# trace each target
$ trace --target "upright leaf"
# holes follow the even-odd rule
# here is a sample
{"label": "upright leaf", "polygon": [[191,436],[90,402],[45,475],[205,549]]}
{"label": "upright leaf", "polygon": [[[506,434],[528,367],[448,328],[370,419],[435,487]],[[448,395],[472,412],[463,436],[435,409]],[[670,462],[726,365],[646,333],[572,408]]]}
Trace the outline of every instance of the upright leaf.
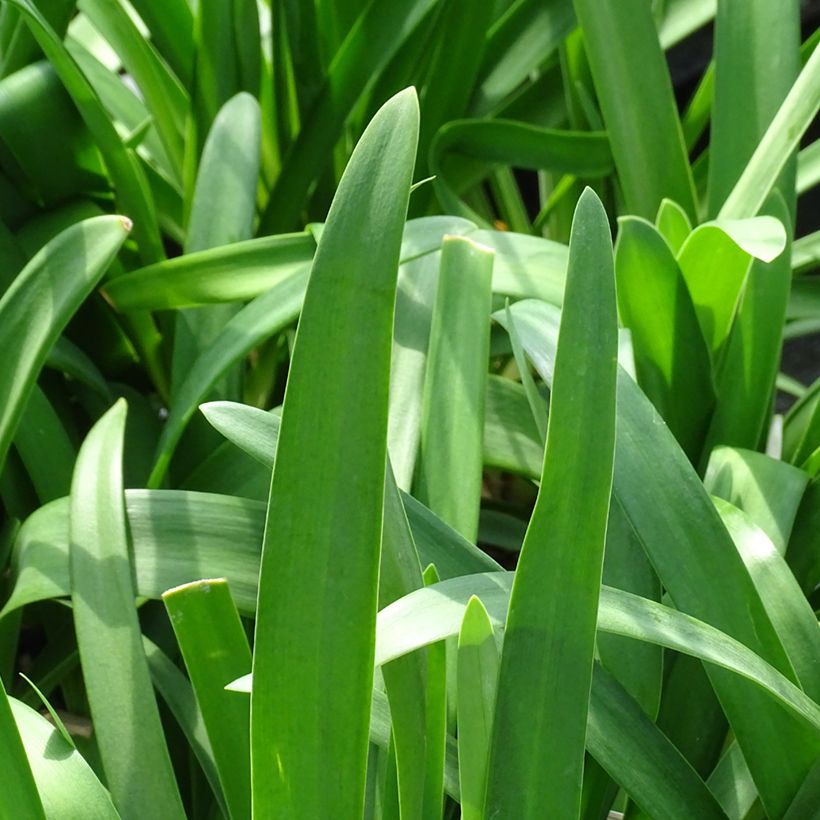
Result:
{"label": "upright leaf", "polygon": [[613,257],[608,222],[602,205],[590,189],[579,200],[573,225],[567,281],[556,358],[546,448],[540,490],[523,545],[510,602],[499,680],[485,811],[490,816],[531,818],[576,816],[580,807],[587,706],[591,684],[596,622],[615,447],[615,394],[617,335]]}
{"label": "upright leaf", "polygon": [[418,129],[418,109],[415,93],[406,90],[389,101],[377,114],[355,150],[335,198],[314,261],[292,359],[272,483],[262,563],[256,627],[251,733],[253,811],[261,816],[330,818],[360,815],[363,808],[379,559],[381,544],[391,334],[401,238],[408,203]]}
{"label": "upright leaf", "polygon": [[480,599],[472,597],[466,607],[458,641],[458,685],[457,696],[459,771],[462,820],[482,820],[483,806],[498,674],[499,656],[492,625]]}
{"label": "upright leaf", "polygon": [[698,460],[714,402],[711,360],[685,280],[669,246],[660,233],[644,220],[632,216],[620,219],[615,258],[619,309],[622,322],[631,332],[639,384],[662,416],[691,460]]}
{"label": "upright leaf", "polygon": [[162,595],[180,646],[213,752],[226,804],[232,818],[242,818],[250,815],[249,702],[226,693],[223,687],[249,667],[251,655],[246,636],[225,579],[199,581],[169,590]]}
{"label": "upright leaf", "polygon": [[477,537],[482,475],[482,443],[487,372],[489,349],[493,252],[467,238],[445,236],[427,358],[416,496],[446,522],[472,542]]}
{"label": "upright leaf", "polygon": [[[217,113],[204,147],[195,186],[185,245],[186,253],[197,252],[250,239],[253,234],[260,159],[261,129],[261,114],[257,101],[247,93],[240,93],[228,100]],[[239,305],[219,305],[181,311],[176,314],[172,376],[172,399],[198,356],[239,310]],[[215,398],[239,398],[239,371],[233,371],[233,377]]]}
{"label": "upright leaf", "polygon": [[122,473],[123,439],[127,405],[121,399],[92,429],[81,448],[74,473],[70,506],[70,554],[73,614],[84,679],[103,766],[116,808],[124,818],[181,818],[185,816],[164,736],[143,647],[130,561]]}
{"label": "upright leaf", "polygon": [[[715,216],[733,188],[799,72],[800,0],[786,0],[774,4],[766,0],[721,0],[718,5],[715,27],[715,86],[711,117],[709,173],[708,213]],[[783,196],[794,205],[794,162],[784,180]]]}
{"label": "upright leaf", "polygon": [[765,202],[801,138],[813,121],[820,107],[820,49],[815,49],[804,66],[726,199],[720,209],[718,216],[735,219],[755,216]]}
{"label": "upright leaf", "polygon": [[575,10],[583,32],[589,62],[610,140],[613,155],[628,212],[650,220],[654,219],[664,198],[670,198],[679,204],[693,223],[696,219],[694,188],[669,74],[652,16],[651,5],[643,0],[574,0]]}

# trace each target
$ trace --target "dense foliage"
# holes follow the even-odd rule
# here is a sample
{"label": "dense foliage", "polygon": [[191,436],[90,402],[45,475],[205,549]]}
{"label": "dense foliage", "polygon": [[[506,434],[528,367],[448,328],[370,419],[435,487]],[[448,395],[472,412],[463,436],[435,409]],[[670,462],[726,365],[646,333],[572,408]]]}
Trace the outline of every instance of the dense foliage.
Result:
{"label": "dense foliage", "polygon": [[[820,107],[818,32],[801,44],[799,0],[5,0],[0,6],[0,637],[0,818],[271,818],[400,820],[596,820],[616,810],[631,820],[811,819],[820,805],[820,384],[806,385],[779,372],[783,342],[820,330],[820,232],[795,238],[795,224],[820,176],[820,148],[800,145]],[[714,21],[714,55],[690,95],[670,78],[666,51]]]}

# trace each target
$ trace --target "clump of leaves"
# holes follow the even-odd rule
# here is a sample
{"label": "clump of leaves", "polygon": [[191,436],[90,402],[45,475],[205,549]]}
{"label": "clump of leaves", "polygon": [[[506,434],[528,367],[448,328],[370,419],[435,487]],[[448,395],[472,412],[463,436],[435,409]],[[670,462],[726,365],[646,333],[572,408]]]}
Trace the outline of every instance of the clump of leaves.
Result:
{"label": "clump of leaves", "polygon": [[[817,628],[819,391],[778,374],[783,339],[816,330],[816,234],[793,240],[798,197],[819,181],[814,145],[794,155],[820,104],[816,35],[799,47],[799,3],[717,2],[714,58],[681,116],[663,52],[714,17],[715,3],[631,0],[377,3],[7,1],[0,12],[0,341],[0,503],[0,759],[9,775],[0,814],[7,817],[602,818],[613,808],[635,818],[807,818],[820,800],[820,635]],[[785,419],[772,413],[778,386],[799,397]],[[524,196],[525,170],[537,173],[537,202]]]}

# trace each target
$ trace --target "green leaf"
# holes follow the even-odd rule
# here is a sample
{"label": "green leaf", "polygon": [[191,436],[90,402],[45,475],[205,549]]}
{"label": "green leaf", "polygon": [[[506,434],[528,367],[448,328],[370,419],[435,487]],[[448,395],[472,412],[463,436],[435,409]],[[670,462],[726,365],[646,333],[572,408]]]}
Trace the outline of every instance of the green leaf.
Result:
{"label": "green leaf", "polygon": [[458,640],[458,682],[457,697],[459,768],[462,817],[466,820],[480,820],[483,816],[483,809],[499,664],[499,652],[489,617],[479,598],[472,596],[466,606]]}
{"label": "green leaf", "polygon": [[94,427],[81,448],[75,469],[70,506],[70,553],[73,614],[85,684],[104,770],[116,806],[122,817],[185,817],[168,752],[144,653],[131,574],[122,479],[122,454],[126,404],[120,400]]}
{"label": "green leaf", "polygon": [[704,336],[713,355],[717,354],[729,334],[753,257],[770,262],[781,253],[786,241],[786,235],[782,223],[772,217],[758,217],[753,220],[721,220],[703,224],[693,231],[684,243],[677,258],[692,299]]}
{"label": "green leaf", "polygon": [[481,223],[485,222],[458,197],[448,179],[447,160],[453,154],[479,160],[489,165],[496,163],[536,170],[546,170],[586,177],[604,177],[612,171],[612,158],[606,134],[564,131],[539,127],[516,121],[495,119],[497,120],[466,120],[449,122],[439,130],[431,146],[431,170],[436,176],[434,184],[443,209]]}
{"label": "green leaf", "polygon": [[495,109],[530,76],[532,72],[556,52],[561,43],[576,25],[575,15],[571,4],[563,0],[517,0],[509,4],[505,11],[488,31],[484,57],[471,104],[472,114],[482,117]]}
{"label": "green leaf", "polygon": [[10,819],[21,814],[34,820],[46,817],[43,807],[26,754],[5,689],[0,680],[0,731],[3,741],[0,745],[0,764],[5,775],[6,788],[0,802],[0,817]]}
{"label": "green leaf", "polygon": [[485,812],[494,815],[515,817],[574,816],[580,807],[586,714],[592,671],[596,618],[615,449],[615,390],[617,347],[614,271],[609,226],[603,206],[589,188],[578,202],[570,245],[570,260],[558,341],[545,456],[540,489],[519,560],[511,601],[501,662]]}
{"label": "green leaf", "polygon": [[[421,802],[425,772],[425,693],[422,677],[424,673],[422,659],[411,657],[384,668],[385,683],[393,714],[393,731],[399,782],[399,797],[403,810],[413,816]],[[392,473],[388,467],[385,479],[385,506],[379,588],[379,602],[384,605],[421,585],[421,573],[414,539]],[[212,424],[270,469],[274,459],[279,429],[279,417],[250,407],[228,403],[212,403],[203,407],[203,411]],[[428,539],[417,523],[433,515],[418,505],[422,512],[414,511],[413,520],[429,554]],[[436,544],[446,545],[452,532],[443,534],[436,530],[432,536]],[[468,549],[478,551],[468,544]]]}
{"label": "green leaf", "polygon": [[709,788],[718,800],[730,820],[743,820],[750,811],[758,796],[751,776],[737,742],[733,740],[708,778]]}
{"label": "green leaf", "polygon": [[[719,443],[755,449],[765,446],[772,414],[772,401],[781,355],[783,328],[791,279],[789,242],[784,252],[770,263],[760,259],[753,260],[725,346],[722,365],[716,377],[717,403],[707,439],[706,453]],[[776,191],[763,208],[786,225],[790,225],[787,205]],[[786,236],[790,237],[792,229],[786,228]]]}
{"label": "green leaf", "polygon": [[815,50],[795,81],[734,186],[720,209],[719,217],[741,218],[755,216],[765,202],[801,138],[813,121],[820,107],[820,51]]}
{"label": "green leaf", "polygon": [[590,752],[632,799],[652,817],[688,819],[693,817],[721,819],[725,816],[713,795],[697,774],[663,733],[657,729],[642,709],[604,668],[596,664],[593,675],[587,733]]}
{"label": "green leaf", "polygon": [[815,187],[820,181],[820,140],[816,140],[798,153],[797,174],[796,191],[799,196]]}
{"label": "green leaf", "polygon": [[257,4],[251,0],[232,0],[226,3],[219,0],[202,0],[194,8],[193,38],[194,42],[194,71],[193,78],[191,135],[193,139],[193,156],[186,157],[186,162],[193,164],[218,112],[229,99],[244,91],[255,97],[259,95],[262,63],[260,25]]}
{"label": "green leaf", "polygon": [[[414,91],[399,93],[379,111],[358,144],[335,196],[312,268],[290,370],[272,484],[261,570],[253,668],[260,684],[251,700],[252,788],[254,814],[322,817],[357,816],[363,808],[373,645],[383,502],[390,350],[396,281],[417,137],[418,109]],[[345,554],[345,572],[340,575],[333,566],[332,555]],[[299,635],[297,642],[281,641],[282,630]],[[306,698],[317,709],[306,715],[300,709]],[[329,674],[335,683],[330,691],[322,682]],[[318,583],[326,590],[322,596],[313,595]],[[287,680],[281,680],[281,669],[288,668]]]}
{"label": "green leaf", "polygon": [[802,688],[815,702],[820,701],[820,673],[817,662],[820,652],[820,633],[812,607],[808,604],[782,556],[764,532],[753,523],[750,518],[737,508],[719,499],[715,499],[716,506],[734,541],[753,580],[771,620],[779,635]]}
{"label": "green leaf", "polygon": [[[423,811],[425,768],[427,749],[426,663],[429,653],[416,653],[386,666],[382,669],[391,715],[392,742],[395,753],[398,803],[403,816],[416,817]],[[381,556],[378,600],[381,607],[424,585],[416,546],[389,462],[385,474],[385,501],[383,524],[383,547]]]}
{"label": "green leaf", "polygon": [[708,23],[714,18],[717,6],[717,0],[666,0],[659,5],[663,7],[663,16],[659,26],[659,38],[665,50],[676,44],[692,33]]}
{"label": "green leaf", "polygon": [[820,481],[815,477],[808,485],[796,518],[786,557],[792,572],[806,595],[811,594],[820,583],[820,552],[816,547],[816,534],[820,519]]}
{"label": "green leaf", "polygon": [[655,222],[656,227],[668,244],[673,254],[677,255],[684,242],[691,232],[692,227],[686,212],[676,203],[669,199],[665,199],[661,202]]}
{"label": "green leaf", "polygon": [[650,5],[643,0],[574,0],[574,6],[583,32],[585,45],[625,201],[627,212],[653,220],[664,198],[670,198],[679,204],[694,223],[696,219],[694,188],[667,66],[657,35]]}
{"label": "green leaf", "polygon": [[[216,115],[202,153],[186,232],[185,253],[193,253],[248,240],[253,236],[260,158],[261,132],[261,114],[258,102],[247,93],[240,93],[228,100]],[[194,310],[179,311],[175,318],[172,376],[172,396],[175,404],[177,391],[197,357],[214,339],[239,310],[239,305],[226,305]],[[235,370],[227,384],[234,389],[214,396],[221,398],[238,398],[241,372]]]}
{"label": "green leaf", "polygon": [[230,816],[238,818],[250,816],[249,702],[235,698],[225,692],[223,687],[251,664],[251,654],[246,635],[225,580],[198,581],[169,590],[162,596],[183,656],[214,754],[220,781]]}
{"label": "green leaf", "polygon": [[143,635],[143,645],[149,669],[154,686],[176,721],[208,782],[221,809],[225,812],[225,804],[214,759],[214,755],[191,684],[179,667],[155,644]]}
{"label": "green leaf", "polygon": [[[619,220],[619,232],[615,250],[615,262],[620,318],[631,333],[638,381],[691,460],[697,462],[709,422],[714,402],[710,355],[686,283],[667,242],[651,224],[637,217],[624,217]],[[679,220],[684,215],[671,210]]]}
{"label": "green leaf", "polygon": [[190,87],[194,53],[193,34],[193,19],[191,9],[186,0],[131,0],[131,4],[136,10],[150,31],[152,41],[160,53],[186,87]]}
{"label": "green leaf", "polygon": [[[621,371],[618,386],[618,442],[613,490],[674,605],[703,619],[745,643],[788,674],[792,674],[782,646],[736,550],[699,479],[671,435],[630,377]],[[730,681],[716,669],[708,674],[738,739],[761,794],[766,791],[781,806],[788,801],[820,749],[820,740],[739,680]],[[554,308],[525,301],[512,306],[512,312],[526,312],[530,323],[517,322],[525,349],[542,377],[550,382],[549,360],[554,332]],[[684,686],[686,699],[675,713],[681,715],[697,706]],[[688,557],[681,562],[681,549]],[[759,719],[765,711],[768,720]]]}
{"label": "green leaf", "polygon": [[738,448],[720,446],[712,451],[704,478],[704,485],[711,494],[724,499],[748,514],[754,523],[763,530],[782,555],[786,552],[792,530],[809,478],[804,472],[786,463],[763,454]]}
{"label": "green leaf", "polygon": [[69,491],[76,450],[56,410],[40,387],[34,384],[14,439],[14,445],[23,463],[41,502],[46,502],[65,495]]}
{"label": "green leaf", "polygon": [[809,773],[784,816],[784,820],[816,820],[820,814],[820,775],[820,762],[818,762]]}
{"label": "green leaf", "polygon": [[154,208],[144,175],[132,156],[125,147],[101,102],[58,36],[31,0],[10,0],[11,4],[20,11],[78,109],[103,157],[117,194],[119,209],[133,221],[135,234],[144,263],[150,263],[162,258],[164,253],[155,218]]}
{"label": "green leaf", "polygon": [[[53,206],[69,198],[105,187],[104,170],[98,153],[82,120],[54,69],[48,62],[39,61],[15,72],[2,80],[3,95],[0,104],[0,135],[4,143],[3,171],[25,194],[46,207]],[[26,217],[26,206],[10,207],[3,217],[15,226]],[[17,16],[17,12],[9,8],[8,13]]]}
{"label": "green leaf", "polygon": [[420,159],[418,172],[421,173],[427,164],[431,142],[438,129],[446,122],[464,116],[484,56],[485,34],[491,22],[494,9],[492,3],[475,4],[470,0],[456,0],[446,4],[436,22],[435,31],[438,47],[433,54],[426,74],[424,86],[420,94],[420,107],[426,112],[420,126],[418,155]]}
{"label": "green leaf", "polygon": [[321,88],[310,111],[303,121],[297,138],[283,158],[282,171],[270,195],[269,203],[260,223],[260,232],[265,234],[291,230],[297,224],[310,186],[328,166],[333,147],[341,135],[346,119],[407,37],[411,36],[419,23],[434,6],[434,0],[399,0],[392,4],[370,3],[365,6],[334,55]]}
{"label": "green leaf", "polygon": [[101,0],[78,0],[78,9],[85,14],[122,60],[124,67],[136,82],[170,162],[169,167],[174,182],[180,185],[183,160],[183,134],[185,118],[189,104],[186,93],[178,81],[168,69],[149,41],[145,39],[121,2],[105,2]]}
{"label": "green leaf", "polygon": [[[310,265],[316,248],[315,224],[310,232],[258,238],[206,251],[191,253],[137,270],[106,283],[105,293],[120,310],[151,309],[167,309],[251,299],[267,291],[277,283]],[[546,265],[552,278],[564,277],[566,247],[559,244],[527,237],[507,238],[503,245],[505,260],[499,290],[512,289],[512,293],[554,293],[547,283],[546,289],[536,277],[528,276],[525,268],[538,263]],[[402,262],[406,264],[419,257],[439,250],[443,235],[474,232],[475,228],[471,223],[452,217],[431,217],[411,221],[406,225],[402,249]],[[523,246],[520,240],[533,239],[533,245]]]}
{"label": "green leaf", "polygon": [[[773,698],[816,729],[820,727],[820,706],[809,698],[801,689],[743,644],[704,622],[656,602],[604,586],[601,590],[597,629],[608,633],[650,642],[691,655],[753,683],[758,692],[765,691],[767,703]],[[414,592],[379,612],[375,661],[378,666],[423,647],[457,634],[468,602],[474,595],[481,600],[495,628],[503,628],[514,574],[510,572],[492,572],[454,578]],[[233,691],[248,691],[251,682],[249,676],[232,684]]]}
{"label": "green leaf", "polygon": [[250,240],[205,251],[191,253],[152,265],[106,282],[104,292],[119,310],[161,310],[254,298],[309,265],[316,247],[315,241],[307,232]]}
{"label": "green leaf", "polygon": [[193,362],[177,390],[174,402],[156,448],[154,467],[148,482],[149,487],[159,487],[175,449],[199,403],[205,399],[213,385],[235,364],[240,361],[254,348],[296,320],[302,305],[307,281],[307,271],[301,271],[283,279],[240,310]]}
{"label": "green leaf", "polygon": [[[652,720],[656,719],[660,705],[664,666],[663,653],[658,647],[612,635],[598,634],[597,651],[602,664],[617,680]],[[662,587],[631,524],[625,515],[619,503],[611,501],[607,529],[603,573],[603,584],[653,600],[661,601]]]}
{"label": "green leaf", "polygon": [[62,232],[33,257],[0,300],[0,344],[6,355],[6,363],[0,370],[0,393],[4,398],[0,412],[0,465],[4,462],[6,454],[29,397],[49,350],[80,305],[96,285],[124,241],[130,228],[129,220],[116,216],[103,216],[83,221]]}
{"label": "green leaf", "polygon": [[507,300],[505,307],[506,326],[513,352],[514,359],[529,406],[540,437],[542,441],[546,440],[548,417],[547,405],[542,395],[540,394],[533,378],[517,333],[514,320],[509,309],[509,300]]}
{"label": "green leaf", "polygon": [[[126,508],[134,555],[136,589],[138,596],[159,599],[167,589],[206,577],[227,577],[241,614],[253,614],[256,605],[259,555],[264,525],[265,504],[228,495],[176,490],[126,490]],[[27,603],[70,595],[68,544],[68,499],[61,499],[46,505],[29,517],[21,528],[15,543],[13,570],[15,582],[12,594],[0,614],[1,619]],[[441,578],[447,578],[499,568],[495,561],[443,523],[425,507],[408,495],[401,496],[421,561],[441,566]],[[251,430],[254,440],[259,438],[258,431]],[[225,550],[225,543],[232,544],[231,550]]]}
{"label": "green leaf", "polygon": [[783,436],[783,458],[796,465],[804,464],[820,443],[820,405],[818,401],[820,397],[820,380],[813,383],[804,394],[790,409],[785,418]]}
{"label": "green leaf", "polygon": [[[725,0],[719,3],[715,27],[715,85],[710,134],[708,213],[713,215],[717,213],[746,167],[757,146],[799,72],[800,2],[796,0],[773,4],[765,0]],[[788,203],[794,197],[794,166],[783,181],[782,191]]]}
{"label": "green leaf", "polygon": [[[13,795],[20,796],[11,777],[7,780],[3,801],[10,797],[8,818],[47,817],[51,818],[82,817],[91,820],[117,820],[121,816],[114,807],[110,796],[80,752],[67,743],[56,728],[38,713],[17,700],[8,699],[23,743],[42,804],[41,809],[33,802],[17,802]],[[10,774],[13,770],[3,769]]]}
{"label": "green leaf", "polygon": [[400,268],[398,277],[390,380],[388,434],[388,449],[397,483],[404,490],[410,490],[415,472],[421,429],[424,384],[433,306],[436,295],[441,256],[438,251],[404,263]]}
{"label": "green leaf", "polygon": [[[447,645],[443,640],[428,647],[425,680],[426,703],[425,708],[425,741],[426,747],[423,792],[423,816],[436,820],[442,820],[444,808],[444,776],[447,730],[448,699],[447,660]],[[434,564],[429,564],[424,571],[423,578],[425,587],[438,583],[440,579]]]}
{"label": "green leaf", "polygon": [[489,346],[493,252],[467,238],[445,237],[442,248],[441,264],[429,342],[425,376],[419,460],[417,466],[416,497],[469,540],[476,541],[482,479],[482,441]]}

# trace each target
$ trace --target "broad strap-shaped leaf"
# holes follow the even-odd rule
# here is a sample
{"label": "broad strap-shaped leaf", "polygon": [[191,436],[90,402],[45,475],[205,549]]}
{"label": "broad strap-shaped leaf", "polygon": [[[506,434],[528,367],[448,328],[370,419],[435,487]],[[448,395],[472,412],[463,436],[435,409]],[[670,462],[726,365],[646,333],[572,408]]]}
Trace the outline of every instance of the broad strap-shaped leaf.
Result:
{"label": "broad strap-shaped leaf", "polygon": [[[772,698],[815,729],[820,728],[820,706],[785,676],[743,644],[704,622],[654,601],[604,586],[601,591],[597,628],[607,633],[653,643],[690,655],[754,684],[754,689],[772,703]],[[468,601],[476,595],[485,607],[495,628],[503,628],[514,578],[513,572],[491,572],[454,578],[411,593],[379,613],[375,661],[378,665],[385,663],[458,633]],[[231,685],[235,691],[249,691],[252,680],[247,676]]]}
{"label": "broad strap-shaped leaf", "polygon": [[791,282],[791,224],[787,205],[779,191],[775,191],[764,206],[764,212],[778,219],[785,227],[786,244],[784,252],[769,262],[759,258],[753,259],[730,331],[726,340],[720,369],[716,375],[717,403],[704,450],[707,454],[715,445],[724,444],[752,449],[761,449],[765,446],[772,414],[772,401],[781,355],[784,323]]}
{"label": "broad strap-shaped leaf", "polygon": [[783,558],[763,531],[743,511],[720,499],[715,499],[716,506],[733,539],[785,648],[800,684],[806,693],[816,701],[820,700],[820,671],[817,660],[820,656],[820,632],[813,609],[806,600]]}
{"label": "broad strap-shaped leaf", "polygon": [[750,266],[756,257],[770,263],[782,252],[786,242],[785,228],[776,218],[767,216],[744,220],[718,220],[702,224],[690,234],[679,251],[677,259],[695,308],[702,331],[710,350],[716,357],[729,334]]}
{"label": "broad strap-shaped leaf", "polygon": [[115,806],[124,818],[185,816],[164,736],[142,643],[130,562],[122,472],[123,439],[127,407],[121,399],[94,426],[80,449],[74,475],[70,505],[70,553],[73,614],[85,684],[103,767]]}
{"label": "broad strap-shaped leaf", "polygon": [[431,171],[436,174],[435,187],[440,203],[445,210],[486,225],[487,223],[458,196],[447,173],[447,160],[454,154],[491,165],[498,163],[524,168],[557,172],[592,178],[605,176],[612,171],[612,156],[606,135],[601,133],[573,132],[545,128],[511,120],[458,120],[447,123],[440,129],[431,145]]}
{"label": "broad strap-shaped leaf", "polygon": [[[250,239],[253,234],[257,188],[259,181],[261,134],[261,113],[257,99],[246,93],[240,93],[228,100],[216,115],[204,146],[193,195],[186,236],[185,253],[197,252]],[[221,305],[177,312],[175,319],[172,377],[172,405],[179,388],[197,357],[213,340],[239,309],[240,305]],[[233,389],[216,394],[215,398],[238,398],[241,370],[232,373],[234,378],[222,383]]]}
{"label": "broad strap-shaped leaf", "polygon": [[580,806],[586,715],[592,672],[596,620],[615,448],[615,385],[617,362],[617,330],[613,256],[607,216],[595,194],[588,188],[579,200],[573,225],[567,283],[557,349],[546,448],[540,490],[523,545],[511,599],[501,663],[485,810],[488,815],[528,818],[576,816]]}
{"label": "broad strap-shaped leaf", "polygon": [[704,484],[709,493],[727,501],[745,512],[757,526],[761,528],[771,540],[782,556],[786,551],[800,504],[809,481],[809,476],[801,470],[787,463],[758,452],[736,448],[721,446],[712,450],[704,478]]}
{"label": "broad strap-shaped leaf", "polygon": [[[721,0],[718,5],[715,27],[715,88],[711,115],[708,204],[708,214],[713,215],[718,212],[743,171],[797,76],[800,68],[800,0],[787,0],[774,4],[764,0]],[[793,158],[783,179],[781,191],[793,214],[795,170]]]}
{"label": "broad strap-shaped leaf", "polygon": [[27,757],[23,742],[18,731],[8,696],[0,680],[0,741],[0,763],[5,776],[5,789],[0,801],[0,817],[11,818],[15,812],[22,813],[33,820],[45,820],[44,808]]}
{"label": "broad strap-shaped leaf", "polygon": [[[631,332],[637,374],[639,383],[692,461],[698,461],[714,402],[711,359],[686,282],[668,243],[650,223],[637,217],[625,217],[620,220],[615,257],[619,312],[622,322]],[[685,218],[681,212],[669,211],[680,219]]]}
{"label": "broad strap-shaped leaf", "polygon": [[[82,817],[97,820],[118,820],[121,816],[114,807],[109,793],[83,756],[64,738],[56,727],[40,714],[20,701],[8,699],[26,753],[42,804],[40,812],[31,804],[12,802],[19,793],[11,782],[11,776],[4,784],[4,794],[0,801],[0,813],[9,818],[28,817]],[[14,769],[3,769],[10,774]]]}
{"label": "broad strap-shaped leaf", "polygon": [[661,203],[655,222],[655,225],[668,244],[673,254],[677,254],[686,239],[691,232],[692,227],[686,212],[676,203],[666,197]]}
{"label": "broad strap-shaped leaf", "polygon": [[0,344],[6,356],[0,372],[0,460],[2,465],[27,401],[51,347],[83,301],[97,284],[127,236],[131,226],[128,220],[118,216],[93,217],[75,225],[60,234],[35,255],[0,299]]}
{"label": "broad strap-shaped leaf", "polygon": [[[261,816],[327,818],[359,815],[363,808],[377,590],[382,524],[390,353],[396,281],[417,141],[418,109],[415,93],[408,90],[394,97],[378,112],[355,150],[332,205],[311,272],[290,369],[269,504],[257,610],[254,669],[260,683],[252,698],[251,744],[253,811]],[[329,676],[335,682],[330,690],[323,683]]]}
{"label": "broad strap-shaped leaf", "polygon": [[417,465],[416,496],[447,523],[472,542],[477,537],[482,477],[482,444],[492,301],[491,286],[494,253],[467,238],[444,237],[436,298],[434,307],[426,366],[419,460]]}
{"label": "broad strap-shaped leaf", "polygon": [[248,817],[250,812],[249,702],[230,697],[224,690],[225,683],[233,678],[251,663],[251,654],[246,635],[225,579],[199,581],[169,590],[162,595],[183,656],[209,738],[225,800],[231,817]]}
{"label": "broad strap-shaped leaf", "polygon": [[649,717],[605,668],[596,663],[593,676],[587,732],[590,752],[632,799],[652,817],[685,820],[693,817],[725,820],[725,816],[717,801],[703,781],[664,734],[655,727]]}
{"label": "broad strap-shaped leaf", "polygon": [[740,218],[755,216],[765,202],[801,138],[813,121],[820,107],[820,50],[815,49],[802,69],[743,170],[739,178],[720,209],[719,217]]}
{"label": "broad strap-shaped leaf", "polygon": [[[715,626],[758,652],[787,676],[794,675],[785,652],[745,567],[696,473],[649,402],[631,378],[621,370],[618,381],[618,439],[613,490],[669,596],[678,608]],[[776,805],[786,806],[820,749],[820,738],[774,706],[742,680],[730,680],[721,670],[709,669],[709,676],[739,741],[760,792],[767,791]],[[532,322],[517,322],[523,345],[545,381],[552,381],[549,363],[555,330],[554,308],[531,301],[514,304],[511,311],[525,313]],[[685,685],[676,714],[684,715],[687,708],[696,708]]]}
{"label": "broad strap-shaped leaf", "polygon": [[654,219],[662,200],[668,197],[678,203],[693,222],[696,216],[693,183],[665,58],[661,49],[650,6],[643,0],[574,0],[574,6],[583,34],[590,65],[628,212],[649,219]]}
{"label": "broad strap-shaped leaf", "polygon": [[498,677],[499,653],[491,621],[479,598],[473,596],[467,605],[459,634],[457,669],[458,678],[457,697],[459,769],[462,818],[466,820],[482,820],[487,770],[492,732],[492,725]]}

